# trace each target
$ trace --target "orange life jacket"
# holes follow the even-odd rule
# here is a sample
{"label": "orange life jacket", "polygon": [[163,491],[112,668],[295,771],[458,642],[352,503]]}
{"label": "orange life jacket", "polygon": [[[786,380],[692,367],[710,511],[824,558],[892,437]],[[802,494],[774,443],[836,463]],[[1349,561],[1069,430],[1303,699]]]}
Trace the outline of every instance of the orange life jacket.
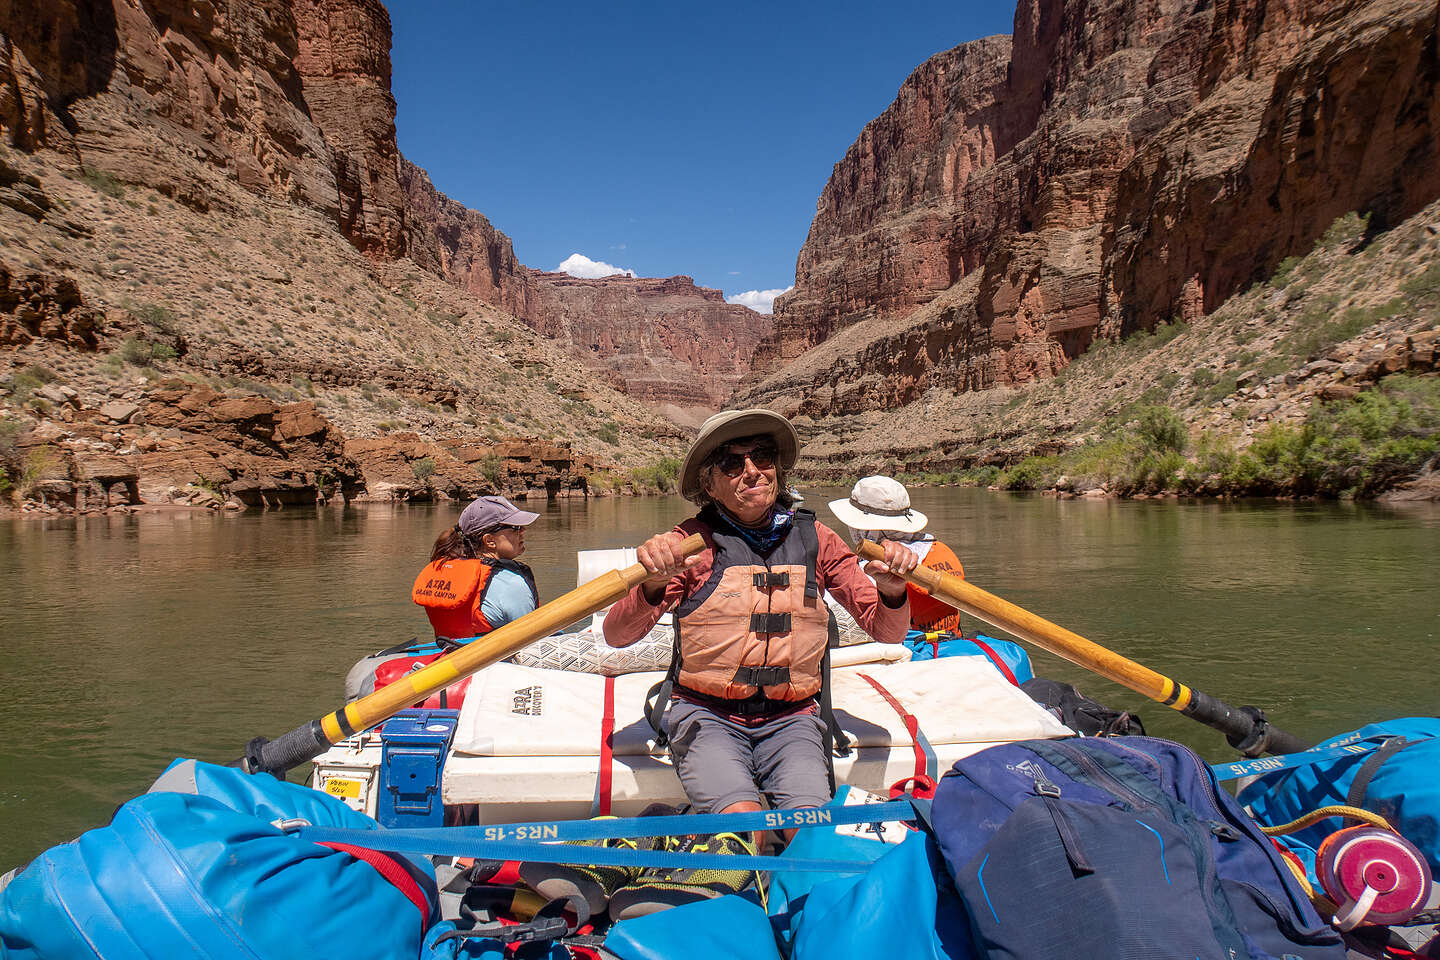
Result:
{"label": "orange life jacket", "polygon": [[424,607],[436,636],[453,639],[463,639],[487,633],[494,629],[482,613],[482,603],[494,572],[498,569],[510,569],[525,578],[538,607],[538,597],[532,573],[527,566],[517,561],[483,557],[471,559],[447,559],[430,563],[418,575],[412,589],[412,601]]}
{"label": "orange life jacket", "polygon": [[[930,596],[923,588],[908,583],[907,588],[910,605],[911,628],[926,632],[960,632],[960,613],[954,607]],[[963,565],[952,550],[938,540],[931,545],[921,564],[927,568],[964,579]]]}
{"label": "orange life jacket", "polygon": [[710,527],[714,553],[711,575],[702,587],[676,607],[675,618],[680,661],[677,678],[679,688],[722,700],[745,700],[760,694],[768,700],[796,702],[817,695],[822,685],[822,662],[827,648],[829,614],[814,575],[818,546],[813,513],[797,510],[790,533],[765,558],[756,553],[742,537],[728,531],[708,507],[698,517]]}

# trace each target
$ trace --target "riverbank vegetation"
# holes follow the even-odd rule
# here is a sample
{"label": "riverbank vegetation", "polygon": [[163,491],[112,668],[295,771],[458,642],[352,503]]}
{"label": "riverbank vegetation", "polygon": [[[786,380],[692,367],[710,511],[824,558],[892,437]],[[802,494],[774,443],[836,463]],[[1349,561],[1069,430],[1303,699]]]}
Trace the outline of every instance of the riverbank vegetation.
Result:
{"label": "riverbank vegetation", "polygon": [[954,478],[960,482],[990,482],[1003,489],[1081,491],[1100,489],[1118,495],[1177,493],[1189,495],[1371,497],[1432,464],[1440,452],[1440,379],[1399,374],[1350,399],[1314,404],[1302,425],[1274,423],[1261,430],[1243,450],[1234,436],[1208,428],[1192,434],[1178,413],[1163,405],[1146,405],[1134,411],[1132,420],[1107,423],[1099,438],[1057,454],[1028,457],[988,478],[982,475]]}
{"label": "riverbank vegetation", "polygon": [[587,484],[592,491],[604,495],[662,495],[676,492],[681,461],[674,457],[662,457],[645,465],[623,472],[612,470],[595,471],[587,477]]}

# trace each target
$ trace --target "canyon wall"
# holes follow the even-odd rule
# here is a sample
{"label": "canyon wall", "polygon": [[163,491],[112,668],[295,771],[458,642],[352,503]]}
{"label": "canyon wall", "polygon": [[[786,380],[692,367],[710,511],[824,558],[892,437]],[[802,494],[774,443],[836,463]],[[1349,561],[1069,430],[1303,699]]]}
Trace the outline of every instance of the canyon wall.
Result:
{"label": "canyon wall", "polygon": [[595,369],[609,372],[612,381],[638,399],[679,408],[712,411],[724,405],[740,381],[756,344],[770,327],[767,318],[743,306],[726,303],[721,291],[697,287],[687,275],[661,279],[614,277],[582,280],[565,274],[530,271],[531,307],[524,319],[541,334],[567,343]]}
{"label": "canyon wall", "polygon": [[378,267],[405,259],[569,346],[598,376],[642,399],[681,408],[715,408],[728,398],[767,324],[751,310],[725,304],[718,292],[697,289],[688,278],[632,282],[624,280],[581,281],[529,271],[516,258],[511,241],[482,215],[445,196],[397,147],[391,78],[389,14],[379,0],[115,0],[109,2],[0,0],[0,128],[24,151],[52,149],[74,173],[107,182],[146,185],[201,212],[222,203],[230,214],[248,214],[218,182],[229,181],[258,196],[316,209]]}
{"label": "canyon wall", "polygon": [[1354,209],[1370,215],[1372,227],[1396,223],[1440,195],[1440,53],[1436,53],[1437,6],[1428,0],[1222,0],[1214,5],[1165,0],[1020,0],[1013,38],[987,38],[941,53],[915,70],[890,108],[866,127],[827,182],[797,265],[796,289],[776,302],[774,326],[753,362],[754,385],[743,399],[823,416],[903,404],[934,384],[972,390],[1051,377],[1099,336],[1116,337],[1173,318],[1194,319],[1269,272],[1285,257],[1306,251],[1337,216]]}

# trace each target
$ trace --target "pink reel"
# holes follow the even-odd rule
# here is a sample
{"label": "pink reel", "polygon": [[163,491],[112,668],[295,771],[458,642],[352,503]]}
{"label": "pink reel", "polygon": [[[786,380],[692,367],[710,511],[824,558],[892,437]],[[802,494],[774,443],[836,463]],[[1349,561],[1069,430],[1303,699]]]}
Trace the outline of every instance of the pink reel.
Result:
{"label": "pink reel", "polygon": [[1381,925],[1399,923],[1409,919],[1421,910],[1431,891],[1432,874],[1429,865],[1415,847],[1397,834],[1376,827],[1358,826],[1343,829],[1325,838],[1318,852],[1316,870],[1325,892],[1338,906],[1333,922],[1339,930],[1348,931],[1363,922]]}

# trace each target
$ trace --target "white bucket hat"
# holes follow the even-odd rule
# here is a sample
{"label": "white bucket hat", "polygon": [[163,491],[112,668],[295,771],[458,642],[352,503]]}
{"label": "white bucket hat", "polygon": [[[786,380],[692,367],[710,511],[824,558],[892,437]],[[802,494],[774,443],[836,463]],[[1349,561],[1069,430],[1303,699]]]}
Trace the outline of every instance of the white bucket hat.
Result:
{"label": "white bucket hat", "polygon": [[856,530],[873,530],[916,533],[924,529],[928,522],[926,515],[911,508],[909,496],[905,486],[892,478],[881,476],[871,476],[860,479],[854,486],[849,498],[830,502],[829,509],[841,522]]}

